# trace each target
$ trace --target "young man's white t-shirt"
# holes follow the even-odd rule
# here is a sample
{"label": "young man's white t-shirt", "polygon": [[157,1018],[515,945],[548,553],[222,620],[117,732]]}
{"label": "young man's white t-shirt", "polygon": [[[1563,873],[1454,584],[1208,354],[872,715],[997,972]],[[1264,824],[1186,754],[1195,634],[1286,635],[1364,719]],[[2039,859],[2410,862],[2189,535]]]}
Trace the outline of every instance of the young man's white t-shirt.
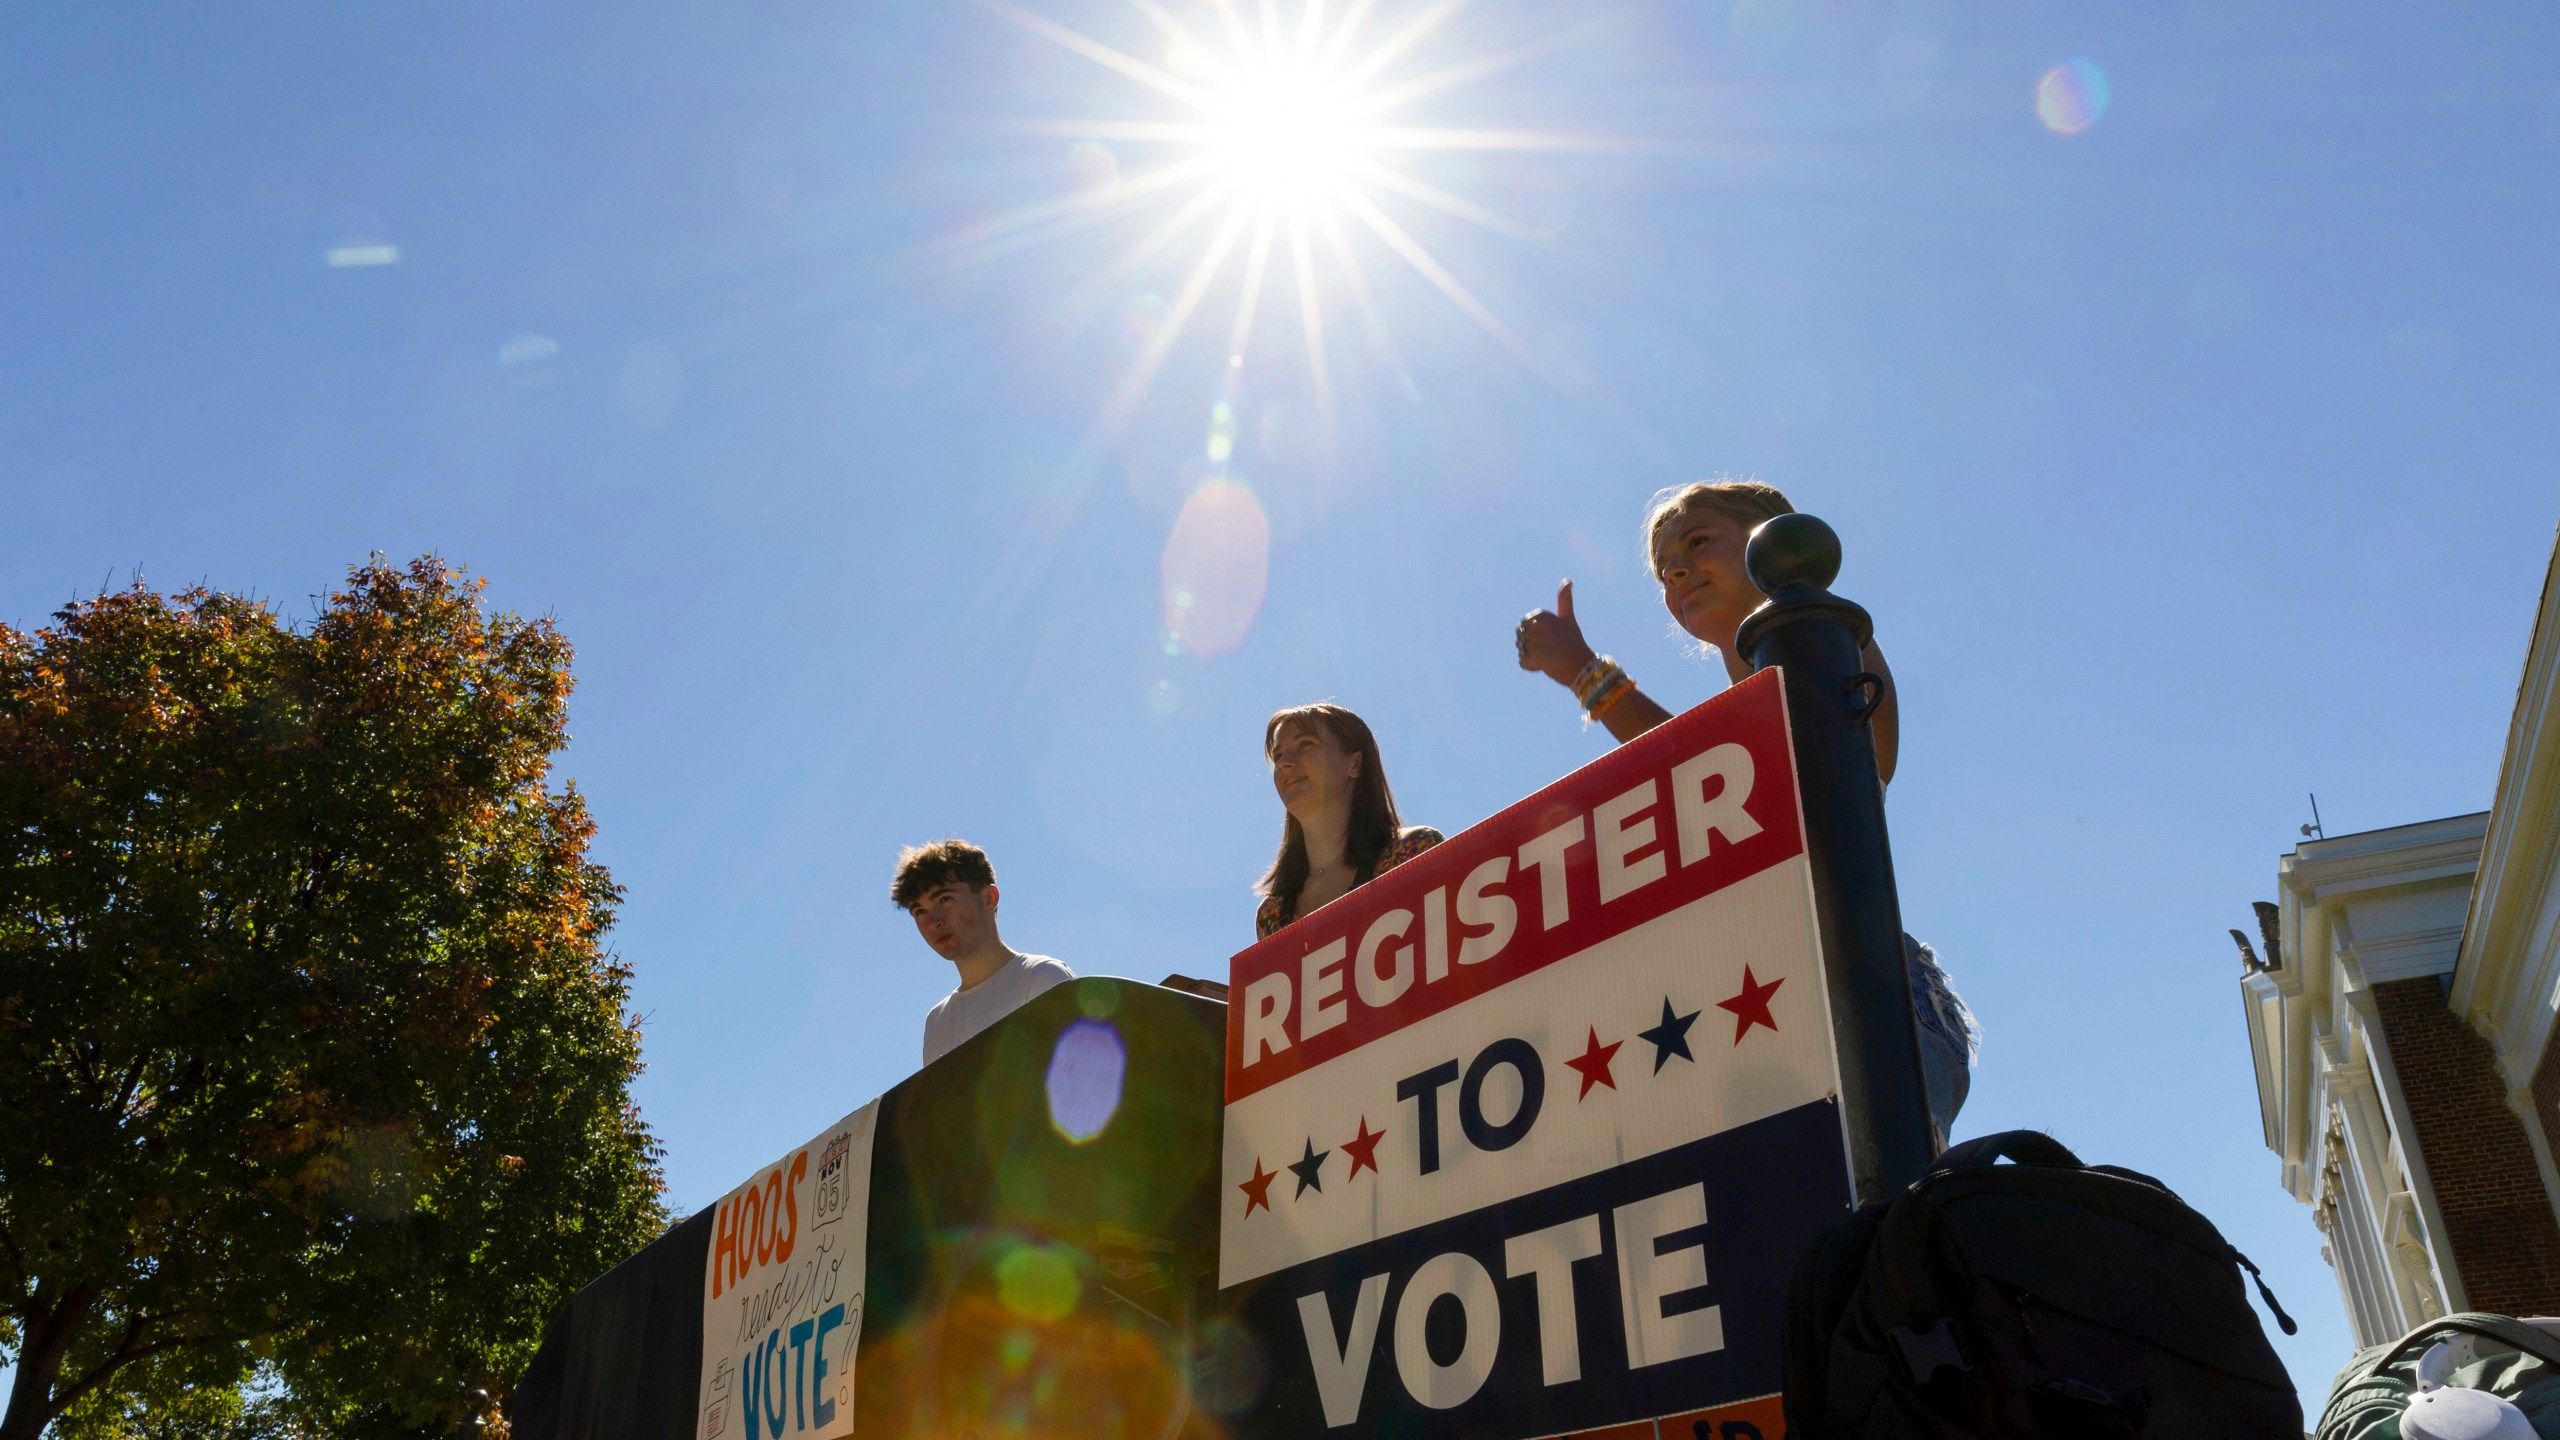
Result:
{"label": "young man's white t-shirt", "polygon": [[926,1017],[921,1062],[927,1066],[1049,988],[1075,977],[1070,969],[1052,957],[1017,953],[1008,963],[975,987],[954,990],[933,1007]]}

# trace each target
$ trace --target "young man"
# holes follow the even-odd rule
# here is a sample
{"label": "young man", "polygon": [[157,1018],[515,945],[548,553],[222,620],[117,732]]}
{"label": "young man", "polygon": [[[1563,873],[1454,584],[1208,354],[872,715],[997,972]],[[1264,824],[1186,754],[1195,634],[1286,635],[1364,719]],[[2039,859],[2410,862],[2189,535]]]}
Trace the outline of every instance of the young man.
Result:
{"label": "young man", "polygon": [[921,1063],[930,1064],[1048,988],[1074,977],[1069,969],[1054,958],[1016,953],[1003,942],[996,923],[1000,896],[992,866],[983,849],[952,838],[902,850],[891,890],[892,901],[909,912],[927,945],[958,968],[960,986],[935,1005],[926,1018]]}

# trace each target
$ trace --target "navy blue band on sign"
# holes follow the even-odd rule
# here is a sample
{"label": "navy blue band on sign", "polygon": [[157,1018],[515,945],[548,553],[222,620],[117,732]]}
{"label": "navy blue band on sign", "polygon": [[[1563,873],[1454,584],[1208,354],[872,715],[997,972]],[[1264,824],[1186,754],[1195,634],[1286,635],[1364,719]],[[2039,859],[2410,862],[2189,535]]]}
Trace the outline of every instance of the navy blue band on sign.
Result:
{"label": "navy blue band on sign", "polygon": [[1778,1371],[1781,1315],[1795,1258],[1849,1207],[1837,1103],[1823,1100],[1607,1171],[1270,1275],[1244,1288],[1247,1329],[1263,1343],[1271,1380],[1265,1399],[1229,1421],[1240,1440],[1342,1434],[1428,1434],[1462,1440],[1510,1440],[1584,1430],[1760,1396]]}

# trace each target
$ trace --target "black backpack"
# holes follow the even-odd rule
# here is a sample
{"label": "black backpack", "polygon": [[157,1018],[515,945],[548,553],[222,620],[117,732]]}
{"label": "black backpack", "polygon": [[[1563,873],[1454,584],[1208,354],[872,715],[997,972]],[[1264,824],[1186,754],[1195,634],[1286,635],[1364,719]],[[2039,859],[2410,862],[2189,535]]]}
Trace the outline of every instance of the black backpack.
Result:
{"label": "black backpack", "polygon": [[[1867,1205],[1817,1243],[1798,1266],[1784,1324],[1785,1409],[1791,1440],[1990,1440],[1994,1437],[2173,1437],[2177,1440],[2302,1440],[2300,1400],[2249,1304],[2238,1270],[2253,1267],[2206,1220],[2153,1178],[2111,1166],[2088,1166],[2046,1134],[2012,1130],[1951,1147],[1901,1196]],[[2260,1280],[2258,1290],[2287,1334],[2296,1328]]]}

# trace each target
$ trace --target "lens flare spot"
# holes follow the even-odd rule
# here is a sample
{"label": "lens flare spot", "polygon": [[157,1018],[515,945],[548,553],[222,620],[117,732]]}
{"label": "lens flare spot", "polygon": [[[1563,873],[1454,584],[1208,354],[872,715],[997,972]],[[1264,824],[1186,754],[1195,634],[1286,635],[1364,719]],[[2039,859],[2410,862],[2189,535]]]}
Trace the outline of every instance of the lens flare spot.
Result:
{"label": "lens flare spot", "polygon": [[2092,60],[2075,57],[2047,71],[2037,86],[2036,108],[2039,119],[2049,131],[2063,135],[2077,135],[2091,126],[2103,115],[2111,97],[2107,74]]}
{"label": "lens flare spot", "polygon": [[1212,407],[1210,428],[1206,448],[1208,458],[1213,464],[1224,465],[1231,457],[1234,451],[1237,427],[1233,407],[1228,401],[1219,400]]}
{"label": "lens flare spot", "polygon": [[1098,1137],[1108,1126],[1120,1102],[1126,1066],[1125,1046],[1115,1028],[1103,1021],[1088,1019],[1072,1023],[1059,1036],[1046,1074],[1046,1094],[1052,1126],[1069,1142],[1080,1144]]}
{"label": "lens flare spot", "polygon": [[533,333],[515,335],[503,344],[498,351],[497,362],[500,371],[514,383],[526,386],[537,386],[549,383],[554,373],[554,365],[561,351],[560,345],[550,337]]}
{"label": "lens flare spot", "polygon": [[330,268],[366,268],[395,265],[400,262],[401,252],[388,233],[389,228],[383,216],[360,204],[340,207],[330,219],[323,256],[324,263]]}
{"label": "lens flare spot", "polygon": [[1050,1323],[1063,1319],[1075,1311],[1081,1287],[1073,1262],[1056,1250],[1036,1245],[1020,1245],[1006,1253],[996,1266],[999,1301],[1014,1315],[1033,1322]]}
{"label": "lens flare spot", "polygon": [[1203,658],[1224,654],[1242,644],[1266,595],[1270,531],[1266,514],[1250,487],[1238,481],[1212,478],[1195,489],[1185,501],[1161,557],[1163,620],[1168,654],[1186,653]]}
{"label": "lens flare spot", "polygon": [[1120,173],[1116,158],[1111,151],[1092,141],[1080,141],[1069,149],[1065,164],[1067,182],[1070,192],[1075,198],[1096,206],[1107,204],[1119,191]]}
{"label": "lens flare spot", "polygon": [[937,1324],[880,1325],[881,1336],[862,1357],[863,1434],[990,1440],[1074,1437],[1078,1440],[1125,1440],[1185,1432],[1186,1379],[1179,1356],[1152,1336],[1130,1307],[1081,1307],[1058,1321],[1035,1322],[1008,1309],[997,1295],[973,1289],[952,1297]]}
{"label": "lens flare spot", "polygon": [[1268,1379],[1268,1364],[1251,1333],[1231,1319],[1213,1319],[1200,1336],[1195,1361],[1198,1399],[1214,1414],[1223,1417],[1237,1416],[1261,1397]]}
{"label": "lens flare spot", "polygon": [[1087,977],[1087,981],[1078,981],[1075,993],[1078,1007],[1086,1017],[1093,1019],[1106,1019],[1117,1012],[1120,1000],[1119,991],[1111,985],[1099,983],[1087,983],[1096,977]]}
{"label": "lens flare spot", "polygon": [[326,251],[324,257],[326,265],[332,268],[362,268],[397,264],[400,257],[398,246],[386,243],[333,246]]}
{"label": "lens flare spot", "polygon": [[1124,346],[1133,353],[1144,351],[1155,339],[1166,322],[1170,307],[1162,297],[1152,292],[1146,292],[1135,297],[1124,306],[1119,317],[1119,333]]}

